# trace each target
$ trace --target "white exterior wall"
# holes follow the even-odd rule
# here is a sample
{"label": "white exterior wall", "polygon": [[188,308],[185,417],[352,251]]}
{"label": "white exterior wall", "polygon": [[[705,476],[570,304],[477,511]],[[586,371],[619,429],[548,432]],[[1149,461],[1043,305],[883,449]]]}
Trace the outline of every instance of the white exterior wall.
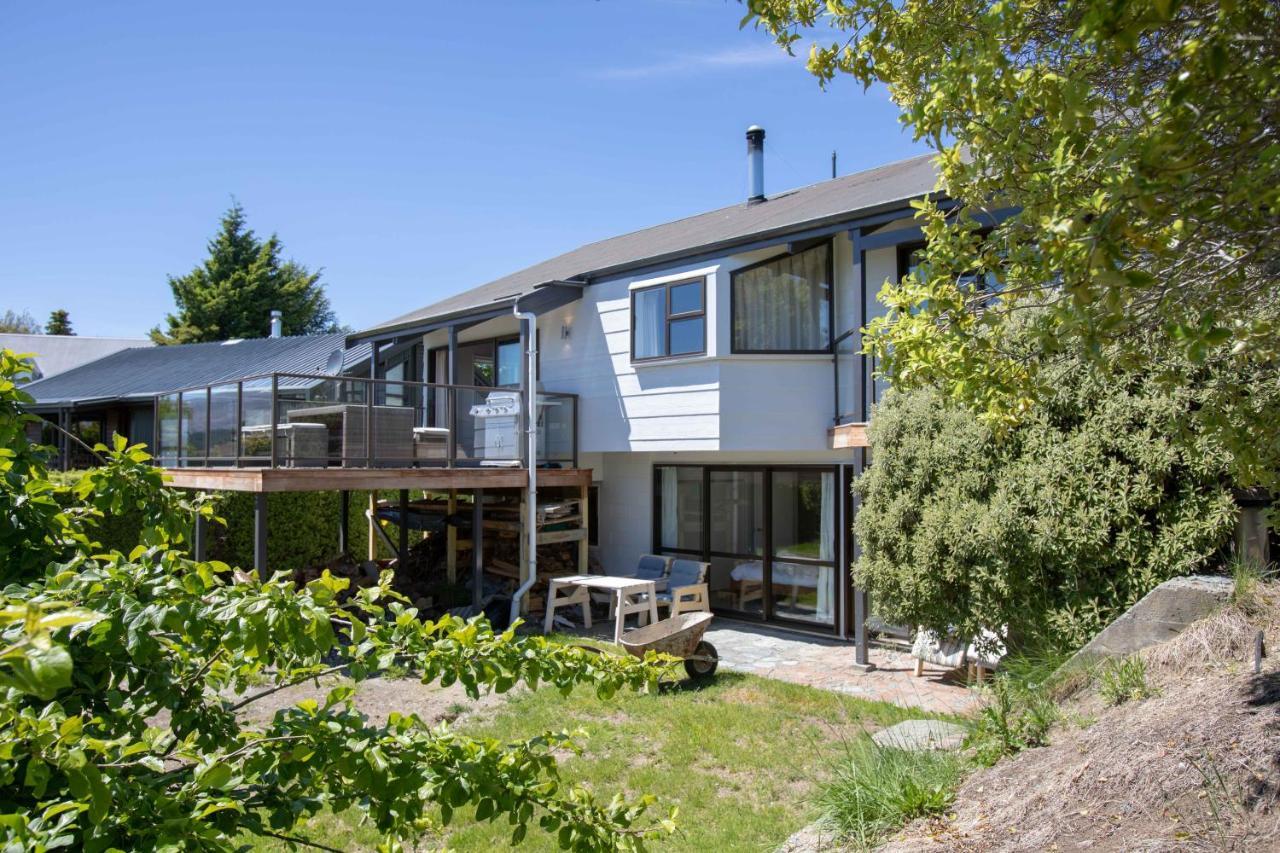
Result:
{"label": "white exterior wall", "polygon": [[[867,272],[867,320],[882,316],[886,313],[885,306],[876,298],[886,281],[897,280],[899,273],[897,266],[897,247],[892,246],[869,250],[865,253]],[[877,378],[871,382],[869,403],[873,404],[882,397],[888,383],[884,379]],[[878,359],[873,358],[868,368],[873,371],[878,370]]]}
{"label": "white exterior wall", "polygon": [[[730,272],[786,251],[785,243],[776,247],[722,258],[711,262],[677,266],[654,273],[594,282],[584,290],[583,298],[541,318],[541,377],[545,389],[579,394],[579,452],[766,451],[777,453],[823,450],[828,446],[827,429],[834,423],[834,366],[830,355],[735,355],[731,353]],[[632,289],[695,276],[706,276],[706,355],[631,364],[630,297]],[[835,236],[837,282],[853,276],[847,237]]]}
{"label": "white exterior wall", "polygon": [[[835,375],[832,355],[738,354],[731,353],[731,272],[787,251],[785,242],[772,247],[693,264],[677,265],[659,271],[596,281],[584,289],[582,298],[540,317],[540,379],[545,390],[579,394],[579,454],[735,451],[783,454],[824,451],[829,447],[828,430],[835,421]],[[706,354],[638,364],[631,363],[631,290],[698,275],[706,278]],[[846,233],[832,236],[834,279],[833,337],[884,312],[875,297],[885,280],[897,276],[895,247],[866,251],[866,306],[862,306],[862,274]],[[520,327],[514,317],[502,316],[461,331],[459,342],[517,335]],[[440,330],[424,335],[424,353],[447,344],[447,331]],[[911,224],[908,219],[884,225],[891,230]],[[854,377],[842,374],[842,382],[853,387]]]}

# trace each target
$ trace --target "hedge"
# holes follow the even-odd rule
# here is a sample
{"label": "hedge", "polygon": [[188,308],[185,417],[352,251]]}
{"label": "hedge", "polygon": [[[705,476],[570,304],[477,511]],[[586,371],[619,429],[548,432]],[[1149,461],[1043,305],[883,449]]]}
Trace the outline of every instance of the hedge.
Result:
{"label": "hedge", "polygon": [[1078,363],[1065,367],[1049,400],[1022,424],[997,436],[970,412],[952,408],[934,391],[889,392],[869,425],[872,463],[854,486],[862,502],[854,524],[863,551],[854,569],[856,581],[870,592],[878,612],[892,622],[973,636],[982,628],[994,629],[1013,645],[1047,645],[1061,649],[1077,647],[1161,581],[1211,567],[1229,541],[1237,513],[1227,478],[1229,460],[1222,449],[1207,445],[1190,454],[1168,439],[1189,422],[1197,392],[1138,375],[1104,380]]}
{"label": "hedge", "polygon": [[[268,495],[268,565],[273,570],[289,570],[322,564],[338,556],[338,519],[341,496],[335,491],[274,493]],[[253,561],[254,526],[253,521],[254,495],[241,492],[217,492],[217,514],[226,520],[226,527],[214,525],[208,557],[239,567],[252,567]],[[137,545],[141,521],[137,512],[97,519],[96,538],[105,550],[112,549],[127,553]],[[354,557],[365,556],[368,525],[365,513],[369,492],[351,491],[349,510],[349,550]],[[384,559],[393,556],[379,538],[378,555]],[[70,483],[79,478],[80,472],[72,471],[58,476]],[[394,500],[398,492],[379,492],[379,498]]]}

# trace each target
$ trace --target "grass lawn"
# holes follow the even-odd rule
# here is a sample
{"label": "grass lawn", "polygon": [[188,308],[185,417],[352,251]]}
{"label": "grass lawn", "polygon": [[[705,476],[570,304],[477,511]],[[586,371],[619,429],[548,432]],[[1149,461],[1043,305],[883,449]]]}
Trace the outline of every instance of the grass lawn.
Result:
{"label": "grass lawn", "polygon": [[[603,702],[585,689],[564,698],[552,689],[522,694],[487,714],[482,721],[460,724],[465,731],[506,739],[524,738],[547,730],[584,729],[583,754],[561,759],[562,776],[586,783],[607,800],[614,792],[655,794],[664,810],[678,805],[680,835],[654,849],[700,851],[770,850],[816,816],[818,788],[850,745],[870,731],[922,713],[778,681],[723,671],[705,687],[691,689],[688,682],[658,695],[624,694]],[[461,852],[507,848],[511,830],[503,818],[496,823],[476,823],[461,811],[439,839],[425,840],[425,846],[446,845]],[[372,846],[377,837],[346,815],[328,815],[312,824],[305,835],[348,852]],[[541,835],[534,825],[521,850],[557,850],[554,837]]]}

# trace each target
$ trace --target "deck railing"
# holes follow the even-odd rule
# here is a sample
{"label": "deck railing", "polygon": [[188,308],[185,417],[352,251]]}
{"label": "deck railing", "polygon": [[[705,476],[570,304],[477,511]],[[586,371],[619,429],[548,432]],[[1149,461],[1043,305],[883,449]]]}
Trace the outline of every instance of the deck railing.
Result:
{"label": "deck railing", "polygon": [[[440,384],[299,373],[272,373],[247,377],[238,381],[177,390],[156,396],[155,457],[165,467],[436,467],[527,466],[523,396],[518,389]],[[577,467],[577,395],[539,391],[537,395],[538,465]]]}

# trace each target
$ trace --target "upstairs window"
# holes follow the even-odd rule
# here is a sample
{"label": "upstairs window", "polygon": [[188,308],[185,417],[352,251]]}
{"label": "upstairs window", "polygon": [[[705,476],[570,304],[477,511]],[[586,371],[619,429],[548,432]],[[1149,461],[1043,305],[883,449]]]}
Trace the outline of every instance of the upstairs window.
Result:
{"label": "upstairs window", "polygon": [[[919,272],[921,280],[927,281],[930,273],[926,257],[926,247],[922,244],[912,244],[898,247],[898,268],[900,277]],[[956,284],[962,290],[989,295],[997,293],[1001,288],[1000,276],[992,270],[980,275],[975,272],[967,272],[957,277]]]}
{"label": "upstairs window", "polygon": [[735,271],[732,275],[732,350],[736,353],[825,353],[831,351],[832,295],[832,267],[831,244],[826,242],[812,248],[773,259]]}
{"label": "upstairs window", "polygon": [[705,278],[688,280],[637,289],[631,292],[632,318],[632,361],[640,361],[670,357],[702,354],[706,352]]}

